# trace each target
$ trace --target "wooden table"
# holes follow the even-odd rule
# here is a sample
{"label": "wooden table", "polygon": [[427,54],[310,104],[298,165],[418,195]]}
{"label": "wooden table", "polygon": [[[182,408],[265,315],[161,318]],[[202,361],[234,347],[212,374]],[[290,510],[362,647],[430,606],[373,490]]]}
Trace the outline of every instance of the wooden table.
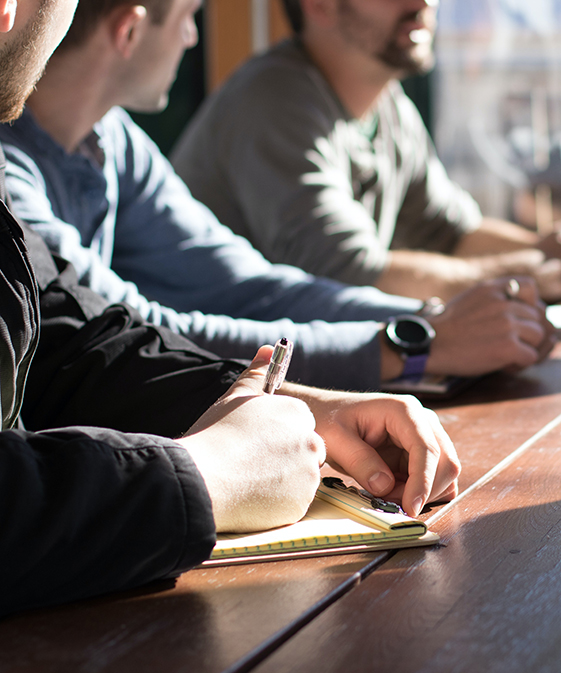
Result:
{"label": "wooden table", "polygon": [[416,549],[196,570],[182,576],[175,586],[161,584],[128,593],[18,616],[0,622],[0,673],[129,672],[201,673],[254,671],[258,672],[413,672],[417,673],[561,671],[561,347],[554,358],[517,376],[493,375],[448,403],[435,406],[462,457],[461,494],[452,504],[432,509],[423,515],[446,545],[435,549]]}

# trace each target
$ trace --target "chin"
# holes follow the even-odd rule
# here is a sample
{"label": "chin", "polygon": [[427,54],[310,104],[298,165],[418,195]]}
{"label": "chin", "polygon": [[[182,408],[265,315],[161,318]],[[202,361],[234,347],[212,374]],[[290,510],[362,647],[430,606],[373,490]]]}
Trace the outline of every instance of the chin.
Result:
{"label": "chin", "polygon": [[417,49],[411,51],[399,50],[388,50],[380,59],[384,64],[399,72],[401,76],[406,77],[416,75],[424,75],[431,71],[435,63],[435,58],[432,49],[424,49],[420,51]]}
{"label": "chin", "polygon": [[5,95],[0,94],[0,123],[7,123],[15,121],[21,116],[27,99],[33,89],[32,89],[23,96],[19,95],[15,95],[8,91],[3,93]]}
{"label": "chin", "polygon": [[20,104],[13,106],[9,109],[5,109],[0,101],[0,123],[8,123],[16,121],[21,115],[23,111],[24,104]]}
{"label": "chin", "polygon": [[167,108],[169,101],[169,97],[167,93],[162,95],[159,99],[155,100],[136,101],[130,104],[124,106],[129,110],[134,112],[146,114],[153,114],[161,112]]}

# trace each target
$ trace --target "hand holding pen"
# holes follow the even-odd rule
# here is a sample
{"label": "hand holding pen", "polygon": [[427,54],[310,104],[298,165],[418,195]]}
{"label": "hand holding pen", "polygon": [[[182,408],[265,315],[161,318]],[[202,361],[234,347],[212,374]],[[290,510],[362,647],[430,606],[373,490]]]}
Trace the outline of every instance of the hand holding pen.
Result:
{"label": "hand holding pen", "polygon": [[[217,531],[222,532],[262,530],[295,522],[304,515],[316,492],[320,479],[320,466],[326,459],[325,444],[315,431],[315,419],[306,403],[291,396],[263,394],[263,384],[268,366],[274,375],[272,385],[276,388],[281,385],[278,366],[286,361],[279,355],[271,364],[271,346],[267,345],[260,348],[250,365],[220,399],[220,403],[211,406],[178,442],[188,450],[203,478],[212,501],[213,513]],[[286,355],[286,345],[282,343],[282,352]],[[278,489],[281,482],[285,487]]]}
{"label": "hand holding pen", "polygon": [[285,379],[288,368],[291,360],[293,349],[293,343],[283,336],[275,345],[266,375],[263,391],[268,394],[272,394],[281,387]]}

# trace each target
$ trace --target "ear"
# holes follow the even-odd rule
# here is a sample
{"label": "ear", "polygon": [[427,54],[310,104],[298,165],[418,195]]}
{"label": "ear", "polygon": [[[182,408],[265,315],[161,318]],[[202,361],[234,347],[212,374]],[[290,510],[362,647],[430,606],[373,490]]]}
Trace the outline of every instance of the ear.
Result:
{"label": "ear", "polygon": [[112,34],[115,46],[124,58],[130,58],[134,52],[136,47],[140,41],[143,33],[143,28],[148,20],[147,11],[145,7],[141,5],[133,5],[131,6],[125,6],[115,12],[112,24]]}
{"label": "ear", "polygon": [[9,32],[13,27],[17,9],[17,0],[0,0],[0,32]]}

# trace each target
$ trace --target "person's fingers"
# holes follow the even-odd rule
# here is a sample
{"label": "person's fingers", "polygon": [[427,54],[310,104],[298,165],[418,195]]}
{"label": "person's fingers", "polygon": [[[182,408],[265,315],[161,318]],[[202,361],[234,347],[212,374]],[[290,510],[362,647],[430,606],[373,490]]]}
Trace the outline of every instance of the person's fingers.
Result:
{"label": "person's fingers", "polygon": [[546,320],[543,312],[541,312],[538,321],[532,317],[524,317],[524,307],[519,308],[515,309],[516,314],[516,322],[514,326],[515,331],[513,335],[516,343],[516,347],[514,355],[510,364],[510,368],[523,368],[545,359],[554,346],[557,340],[553,326]]}
{"label": "person's fingers", "polygon": [[[503,284],[505,293],[508,298],[519,302],[534,306],[538,304],[540,300],[537,284],[533,278],[525,276],[515,276],[504,279],[498,279],[498,283],[499,285]],[[514,281],[518,287],[518,290],[515,296],[512,296],[511,287],[511,281]]]}
{"label": "person's fingers", "polygon": [[437,496],[431,497],[429,502],[435,503],[438,502],[448,502],[454,499],[458,494],[458,481],[454,480],[446,490]]}
{"label": "person's fingers", "polygon": [[534,320],[529,320],[521,318],[516,318],[516,323],[513,324],[514,332],[515,337],[520,341],[536,350],[540,347],[543,341],[546,336],[546,332],[542,323]]}
{"label": "person's fingers", "polygon": [[443,427],[436,413],[429,410],[429,420],[431,423],[433,431],[441,449],[439,465],[431,493],[429,497],[429,501],[443,500],[450,499],[456,496],[458,492],[458,487],[457,480],[461,470],[461,464],[454,445],[448,434]]}
{"label": "person's fingers", "polygon": [[554,329],[553,328],[553,332],[548,333],[546,337],[543,341],[538,350],[538,362],[541,362],[546,359],[553,349],[557,343],[558,339]]}
{"label": "person's fingers", "polygon": [[540,346],[546,336],[546,331],[543,323],[533,320],[526,320],[519,317],[517,326],[518,330],[518,338],[524,342],[536,348]]}
{"label": "person's fingers", "polygon": [[270,345],[264,345],[259,348],[251,363],[248,368],[244,370],[230,389],[226,395],[230,396],[254,395],[262,393],[266,373],[274,348]]}
{"label": "person's fingers", "polygon": [[441,424],[436,413],[423,407],[417,400],[409,402],[405,408],[406,413],[397,426],[391,431],[390,435],[394,443],[408,453],[407,466],[407,477],[405,481],[397,480],[393,491],[388,497],[396,496],[401,498],[403,508],[409,515],[416,516],[427,502],[441,498],[457,492],[457,479],[460,472],[460,463],[454,445]]}
{"label": "person's fingers", "polygon": [[[319,467],[326,462],[326,446],[324,440],[315,432],[316,420],[308,405],[303,401],[293,397],[284,395],[275,396],[276,414],[292,419],[292,429],[296,427],[302,438],[308,437],[308,447],[316,457]],[[263,394],[263,386],[267,370],[274,348],[270,345],[265,345],[260,347],[248,368],[239,376],[237,380],[221,400],[230,400],[248,395],[253,396]]]}
{"label": "person's fingers", "polygon": [[383,497],[392,491],[395,485],[395,479],[392,471],[373,446],[366,442],[357,434],[346,432],[339,437],[345,450],[337,454],[337,465],[330,464],[350,475],[364,488],[377,497]]}
{"label": "person's fingers", "polygon": [[[427,410],[414,398],[398,396],[387,399],[374,420],[367,421],[369,427],[364,436],[366,441],[351,433],[343,438],[345,451],[338,454],[338,464],[373,495],[390,498],[399,498],[405,511],[415,517],[432,495],[446,492],[459,473],[459,462],[453,445],[434,412]],[[405,470],[408,475],[405,483],[396,480],[395,475]],[[395,457],[401,455],[402,459],[398,461],[390,459],[392,452]],[[408,457],[403,461],[404,451]]]}
{"label": "person's fingers", "polygon": [[319,467],[322,467],[326,461],[327,457],[327,452],[326,445],[324,441],[318,433],[314,432],[311,440],[312,444],[312,448],[317,458]]}
{"label": "person's fingers", "polygon": [[[511,354],[506,347],[504,353],[509,355],[509,367],[523,368],[535,363],[551,350],[551,337],[552,329],[547,321],[540,301],[534,306],[518,299],[523,288],[520,284],[520,292],[514,297],[507,300],[508,318],[504,325],[507,331],[504,336],[506,337],[505,346],[510,345],[513,349]],[[507,292],[511,288],[507,287]]]}
{"label": "person's fingers", "polygon": [[410,516],[417,516],[431,496],[438,474],[438,470],[441,457],[441,448],[429,422],[423,419],[415,421],[415,426],[402,444],[404,449],[409,453],[409,474],[403,490],[402,507]]}

